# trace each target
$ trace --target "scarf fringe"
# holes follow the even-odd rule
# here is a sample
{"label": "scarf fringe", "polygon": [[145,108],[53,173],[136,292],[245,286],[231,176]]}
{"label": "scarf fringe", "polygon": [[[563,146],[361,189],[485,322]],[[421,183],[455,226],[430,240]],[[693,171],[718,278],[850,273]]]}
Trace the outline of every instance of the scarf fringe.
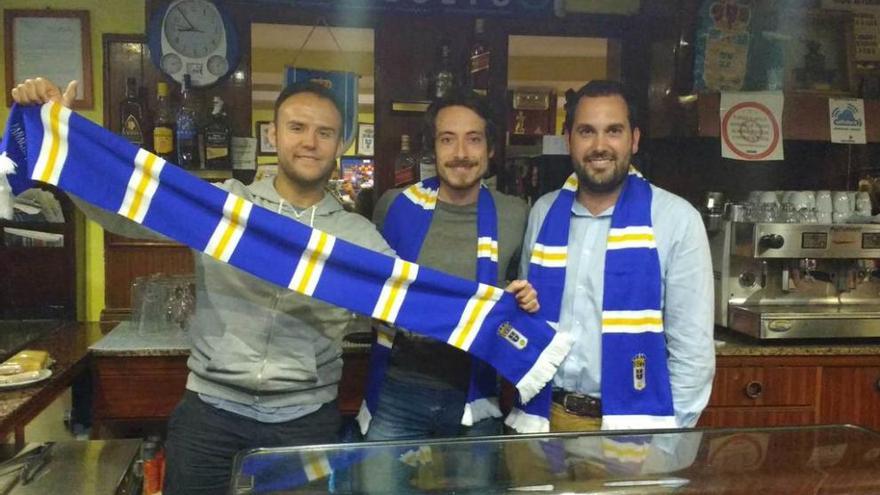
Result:
{"label": "scarf fringe", "polygon": [[7,180],[6,175],[15,173],[15,163],[4,152],[0,156],[0,219],[11,220],[14,215],[13,207],[14,201],[11,186]]}
{"label": "scarf fringe", "polygon": [[478,399],[469,403],[465,404],[463,415],[460,423],[465,426],[470,426],[486,418],[496,418],[503,417],[496,397],[487,397]]}
{"label": "scarf fringe", "polygon": [[546,433],[550,431],[549,419],[544,416],[529,414],[518,408],[513,408],[508,415],[505,421],[506,425],[514,430],[518,433]]}
{"label": "scarf fringe", "polygon": [[521,379],[516,385],[523,403],[527,403],[542,390],[545,385],[552,380],[558,367],[568,353],[573,343],[569,335],[565,333],[556,333],[530,370]]}
{"label": "scarf fringe", "polygon": [[6,175],[15,173],[16,168],[16,164],[12,159],[8,157],[5,152],[0,154],[0,175]]}
{"label": "scarf fringe", "polygon": [[370,425],[372,419],[372,415],[367,405],[367,401],[363,400],[358,413],[355,419],[360,429],[361,435],[366,435]]}

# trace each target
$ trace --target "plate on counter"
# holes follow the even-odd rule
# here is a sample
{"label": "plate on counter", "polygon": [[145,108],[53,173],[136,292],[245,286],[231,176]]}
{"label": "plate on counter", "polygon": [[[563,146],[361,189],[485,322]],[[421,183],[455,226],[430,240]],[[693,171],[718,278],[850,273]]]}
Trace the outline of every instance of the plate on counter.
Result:
{"label": "plate on counter", "polygon": [[52,376],[52,371],[49,369],[42,369],[35,372],[29,372],[33,374],[26,378],[13,375],[8,375],[4,376],[0,375],[0,390],[16,388],[40,382],[47,379]]}

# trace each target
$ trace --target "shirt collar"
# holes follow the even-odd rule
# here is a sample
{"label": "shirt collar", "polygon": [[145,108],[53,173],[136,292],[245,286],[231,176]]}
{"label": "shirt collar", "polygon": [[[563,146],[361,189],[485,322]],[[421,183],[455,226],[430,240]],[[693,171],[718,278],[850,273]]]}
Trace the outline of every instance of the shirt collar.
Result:
{"label": "shirt collar", "polygon": [[597,215],[592,214],[586,207],[576,200],[573,201],[571,211],[574,216],[586,217],[601,218],[608,217],[612,216],[615,206],[613,205]]}

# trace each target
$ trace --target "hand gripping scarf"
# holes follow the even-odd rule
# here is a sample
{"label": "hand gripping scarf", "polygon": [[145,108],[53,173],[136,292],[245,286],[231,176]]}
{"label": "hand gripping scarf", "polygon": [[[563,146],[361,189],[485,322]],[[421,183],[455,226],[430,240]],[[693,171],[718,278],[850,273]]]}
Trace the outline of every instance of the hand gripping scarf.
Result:
{"label": "hand gripping scarf", "polygon": [[[383,226],[383,237],[403,260],[415,262],[429,230],[436,205],[440,183],[436,176],[409,187],[396,197],[387,214]],[[497,216],[494,201],[488,188],[481,186],[477,206],[477,281],[487,285],[496,285],[498,271]],[[502,417],[498,406],[496,374],[492,368],[478,359],[473,359],[468,393],[461,424],[468,426],[488,417]],[[377,332],[377,339],[372,345],[368,378],[364,400],[357,418],[363,434],[367,433],[370,421],[378,406],[378,401],[385,373],[387,369],[393,343],[393,335],[389,334],[387,329],[382,329]]]}
{"label": "hand gripping scarf", "polygon": [[462,279],[366,249],[277,214],[201,180],[134,145],[54,102],[39,106],[13,106],[0,147],[0,170],[14,170],[8,177],[14,194],[29,188],[32,179],[52,184],[106,210],[114,211],[153,230],[272,283],[318,299],[411,330],[462,349],[489,363],[516,386],[523,397],[533,398],[552,377],[571,345],[569,338],[554,331],[545,321],[519,310],[513,296],[492,286]]}
{"label": "hand gripping scarf", "polygon": [[[660,266],[651,220],[652,191],[648,182],[632,168],[623,187],[612,216],[606,251],[602,321],[602,429],[676,428],[669,377],[661,308],[661,281]],[[539,314],[553,326],[558,324],[564,287],[571,210],[578,188],[577,175],[571,175],[551,206],[541,227],[530,259],[529,280],[538,292],[541,303]],[[548,413],[534,403],[514,408],[508,417],[507,424],[539,424],[543,429]]]}

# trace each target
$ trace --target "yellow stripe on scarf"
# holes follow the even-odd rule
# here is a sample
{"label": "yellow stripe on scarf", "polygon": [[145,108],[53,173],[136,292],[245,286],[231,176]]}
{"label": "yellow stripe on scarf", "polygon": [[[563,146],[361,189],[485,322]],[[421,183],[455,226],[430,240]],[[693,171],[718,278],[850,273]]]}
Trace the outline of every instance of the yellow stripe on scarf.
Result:
{"label": "yellow stripe on scarf", "polygon": [[601,320],[603,325],[618,326],[654,326],[662,324],[662,318],[646,317],[644,318],[610,318]]}
{"label": "yellow stripe on scarf", "polygon": [[654,241],[655,239],[653,234],[649,234],[628,234],[613,236],[608,236],[608,242],[611,243],[627,242],[634,241]]}
{"label": "yellow stripe on scarf", "polygon": [[243,199],[239,197],[236,197],[233,209],[229,219],[229,223],[224,231],[216,249],[210,254],[216,258],[221,257],[225,250],[235,230],[239,225],[241,220],[240,216],[245,203]]}
{"label": "yellow stripe on scarf", "polygon": [[50,112],[50,126],[51,146],[48,159],[42,174],[38,180],[49,183],[55,167],[59,152],[60,144],[60,130],[59,117],[62,106],[56,103],[52,105]]}
{"label": "yellow stripe on scarf", "polygon": [[317,263],[327,243],[328,235],[323,232],[319,232],[319,239],[317,245],[310,255],[306,266],[304,274],[299,284],[295,290],[301,293],[305,293],[311,277]]}
{"label": "yellow stripe on scarf", "polygon": [[379,318],[383,320],[388,321],[394,305],[403,285],[409,281],[409,273],[412,268],[412,264],[408,262],[403,262],[400,276],[394,278],[389,296],[385,302],[383,309]]}
{"label": "yellow stripe on scarf", "polygon": [[467,320],[454,344],[455,347],[462,348],[467,340],[470,333],[473,329],[477,320],[488,301],[492,299],[494,294],[497,289],[492,286],[486,286],[487,288],[485,295],[477,301],[473,308],[468,316]]}
{"label": "yellow stripe on scarf", "polygon": [[144,164],[142,173],[140,179],[136,188],[133,200],[128,212],[124,215],[130,219],[135,219],[142,203],[146,191],[152,179],[153,172],[152,170],[157,158],[154,154],[148,154]]}

